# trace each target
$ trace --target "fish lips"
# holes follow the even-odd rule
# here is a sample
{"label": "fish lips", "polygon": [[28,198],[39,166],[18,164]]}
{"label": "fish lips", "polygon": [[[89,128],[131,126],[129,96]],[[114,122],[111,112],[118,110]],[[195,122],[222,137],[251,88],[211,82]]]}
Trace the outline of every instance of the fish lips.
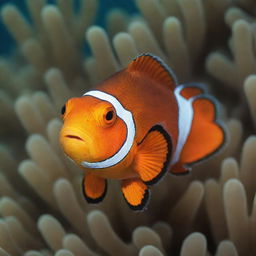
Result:
{"label": "fish lips", "polygon": [[74,139],[82,141],[84,141],[82,138],[76,135],[69,134],[64,136],[67,138]]}

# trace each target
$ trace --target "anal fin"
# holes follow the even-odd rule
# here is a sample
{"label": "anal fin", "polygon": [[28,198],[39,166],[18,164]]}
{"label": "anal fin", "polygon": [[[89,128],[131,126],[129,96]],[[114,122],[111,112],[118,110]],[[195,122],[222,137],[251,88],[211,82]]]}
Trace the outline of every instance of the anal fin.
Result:
{"label": "anal fin", "polygon": [[189,167],[179,162],[175,164],[171,167],[171,173],[175,175],[185,175],[190,173],[191,169],[191,167]]}

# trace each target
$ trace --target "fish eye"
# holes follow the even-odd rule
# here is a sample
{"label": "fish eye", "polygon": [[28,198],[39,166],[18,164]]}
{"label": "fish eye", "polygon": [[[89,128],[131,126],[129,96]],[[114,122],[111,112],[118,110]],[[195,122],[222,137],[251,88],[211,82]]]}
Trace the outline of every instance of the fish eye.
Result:
{"label": "fish eye", "polygon": [[93,110],[93,115],[99,126],[104,127],[108,127],[112,126],[115,122],[117,118],[117,115],[115,109],[110,103],[105,102],[101,102],[97,104],[94,111]]}
{"label": "fish eye", "polygon": [[61,110],[61,114],[64,115],[66,110],[66,105],[64,105]]}
{"label": "fish eye", "polygon": [[106,115],[106,119],[107,121],[111,121],[113,119],[114,115],[114,111],[112,110],[110,111],[108,111]]}
{"label": "fish eye", "polygon": [[105,113],[103,115],[104,124],[107,124],[108,126],[113,124],[116,118],[116,114],[114,110],[112,109],[114,108],[107,108],[105,111]]}

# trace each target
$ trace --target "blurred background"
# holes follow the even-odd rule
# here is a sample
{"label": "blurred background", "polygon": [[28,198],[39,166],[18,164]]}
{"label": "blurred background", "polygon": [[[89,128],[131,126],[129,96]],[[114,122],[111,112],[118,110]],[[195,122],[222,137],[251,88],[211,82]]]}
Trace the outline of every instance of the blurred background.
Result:
{"label": "blurred background", "polygon": [[[137,9],[135,5],[133,0],[101,0],[103,1],[99,1],[99,5],[98,12],[96,19],[94,23],[95,24],[105,27],[105,15],[109,9],[118,8],[120,8],[131,14],[135,14],[137,13]],[[11,37],[10,35],[4,26],[1,19],[0,20],[0,55],[8,55],[14,46],[14,42]],[[28,13],[26,7],[26,0],[0,0],[0,10],[3,5],[8,4],[14,4],[18,6],[28,18],[29,20]],[[47,0],[48,3],[54,3],[57,1],[55,0]],[[78,8],[78,0],[75,1],[76,6],[74,7]]]}

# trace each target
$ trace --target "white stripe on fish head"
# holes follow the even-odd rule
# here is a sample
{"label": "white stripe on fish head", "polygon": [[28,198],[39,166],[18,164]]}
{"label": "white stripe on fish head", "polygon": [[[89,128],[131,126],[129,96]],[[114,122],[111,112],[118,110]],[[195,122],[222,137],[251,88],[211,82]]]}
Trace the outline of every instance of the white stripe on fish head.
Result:
{"label": "white stripe on fish head", "polygon": [[83,96],[91,96],[97,98],[101,100],[106,101],[113,105],[114,108],[118,117],[123,120],[126,126],[127,130],[127,134],[126,139],[124,143],[120,149],[111,157],[107,159],[97,162],[87,162],[85,161],[81,162],[81,165],[86,168],[90,168],[97,169],[107,168],[115,165],[122,161],[128,154],[133,144],[135,135],[135,124],[134,122],[132,113],[124,108],[120,102],[113,96],[107,93],[100,91],[96,90],[92,90],[84,94]]}

